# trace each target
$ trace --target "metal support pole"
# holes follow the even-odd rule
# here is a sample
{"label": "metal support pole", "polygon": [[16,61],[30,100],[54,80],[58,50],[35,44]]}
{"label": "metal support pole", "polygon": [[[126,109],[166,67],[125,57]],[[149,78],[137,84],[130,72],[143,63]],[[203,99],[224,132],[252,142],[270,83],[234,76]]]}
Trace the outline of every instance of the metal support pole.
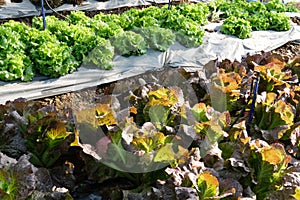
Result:
{"label": "metal support pole", "polygon": [[169,11],[171,8],[171,0],[169,0],[168,7]]}
{"label": "metal support pole", "polygon": [[43,27],[45,31],[46,28],[46,19],[44,5],[44,0],[41,0],[41,7],[42,11],[43,23]]}

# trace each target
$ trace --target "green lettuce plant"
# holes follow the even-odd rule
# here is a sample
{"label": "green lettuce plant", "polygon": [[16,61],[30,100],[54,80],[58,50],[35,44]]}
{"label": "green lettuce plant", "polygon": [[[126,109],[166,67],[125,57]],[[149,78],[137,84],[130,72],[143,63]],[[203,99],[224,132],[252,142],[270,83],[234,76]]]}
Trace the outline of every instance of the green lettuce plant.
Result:
{"label": "green lettuce plant", "polygon": [[246,7],[246,8],[250,15],[257,14],[258,14],[258,15],[263,13],[266,12],[267,9],[264,3],[257,1],[253,1],[255,2],[249,2]]}
{"label": "green lettuce plant", "polygon": [[115,35],[111,40],[111,42],[115,49],[118,54],[126,56],[135,55],[141,55],[146,53],[147,52],[147,48],[146,43],[143,37],[142,36],[131,31],[127,31],[125,32],[121,32]]}
{"label": "green lettuce plant", "polygon": [[122,23],[122,19],[118,16],[120,15],[112,14],[106,14],[100,13],[91,18],[85,15],[85,13],[81,11],[74,11],[70,13],[69,19],[70,19],[72,24],[75,25],[82,27],[87,27],[91,29],[95,34],[97,37],[101,37],[107,39],[115,35],[116,33],[123,32],[123,29],[121,25]]}
{"label": "green lettuce plant", "polygon": [[139,20],[137,19],[144,16],[140,15],[141,11],[141,10],[131,8],[131,9],[128,10],[124,12],[120,15],[120,18],[122,18],[122,21],[121,26],[123,29],[129,31],[127,30],[132,30],[134,28],[136,21],[137,20]]}
{"label": "green lettuce plant", "polygon": [[252,15],[251,14],[248,18],[247,16],[247,19],[250,23],[253,31],[267,30],[268,29],[270,25],[269,26],[269,21],[266,15],[261,13],[256,13]]}
{"label": "green lettuce plant", "polygon": [[145,27],[133,30],[143,36],[148,46],[152,49],[165,52],[175,41],[175,34],[170,29],[166,29],[154,26]]}
{"label": "green lettuce plant", "polygon": [[28,34],[28,39],[30,47],[29,55],[32,60],[34,64],[34,69],[43,75],[53,77],[57,77],[65,75],[74,71],[79,67],[79,63],[72,54],[72,48],[68,46],[65,42],[60,42],[55,35],[51,34],[50,30],[45,30],[41,31],[37,29],[31,29]]}
{"label": "green lettuce plant", "polygon": [[282,1],[276,0],[271,0],[265,4],[266,8],[270,11],[274,11],[278,12],[282,13],[280,12],[285,12],[286,10],[284,3],[280,2]]}
{"label": "green lettuce plant", "polygon": [[145,15],[141,17],[135,19],[134,26],[142,28],[143,27],[151,27],[156,26],[154,27],[159,27],[159,22],[154,16],[150,15],[151,16]]}
{"label": "green lettuce plant", "polygon": [[268,29],[278,31],[285,31],[290,30],[291,27],[290,18],[283,13],[270,12],[267,14],[268,20],[270,25]]}
{"label": "green lettuce plant", "polygon": [[40,74],[52,77],[57,77],[65,75],[74,71],[79,67],[79,62],[75,59],[71,53],[71,49],[64,43],[57,41],[55,42],[46,42],[41,44],[36,48],[38,49],[32,49],[31,52],[31,56],[35,65],[35,68]]}
{"label": "green lettuce plant", "polygon": [[204,34],[204,30],[194,21],[188,18],[179,18],[178,23],[178,28],[175,29],[176,36],[176,40],[182,44],[187,47],[196,47],[202,44],[202,39]]}
{"label": "green lettuce plant", "polygon": [[233,16],[237,17],[238,18],[243,18],[249,15],[248,10],[247,12],[248,3],[244,0],[236,0],[232,2],[226,0],[224,1],[220,1],[216,3],[217,7],[218,10],[224,12],[224,17],[227,18]]}
{"label": "green lettuce plant", "polygon": [[202,25],[207,23],[207,16],[209,13],[209,9],[207,5],[205,4],[188,4],[184,3],[179,5],[175,7],[180,11],[180,15],[181,14],[188,18],[192,19],[192,20],[197,22],[197,23]]}
{"label": "green lettuce plant", "polygon": [[86,63],[91,63],[102,69],[111,69],[113,66],[113,62],[112,62],[114,55],[114,48],[111,44],[109,40],[106,40],[102,38],[99,38],[97,42],[97,46],[90,51],[87,55],[83,57],[83,63],[88,64]]}
{"label": "green lettuce plant", "polygon": [[[23,26],[16,23],[17,24],[10,22],[6,24],[1,26],[0,27],[1,34],[0,39],[0,80],[5,81],[15,81],[13,80],[30,81],[34,75],[32,62],[30,58],[26,53],[27,48],[26,43],[22,41],[23,37],[22,34],[26,34],[26,30]],[[17,27],[13,28],[15,24]]]}
{"label": "green lettuce plant", "polygon": [[246,19],[236,17],[234,16],[229,16],[224,22],[221,27],[221,32],[225,33],[223,34],[233,35],[237,36],[237,37],[242,39],[249,38],[251,35],[252,28],[250,22],[245,20]]}
{"label": "green lettuce plant", "polygon": [[[98,38],[94,30],[85,24],[77,23],[79,24],[69,24],[69,21],[60,20],[54,16],[47,16],[46,20],[47,24],[47,28],[52,34],[56,36],[59,41],[67,44],[71,48],[72,54],[76,59],[76,60],[81,61],[86,54],[92,50],[96,46],[98,42]],[[42,18],[35,17],[33,20],[33,26],[41,30],[43,27],[43,23]],[[71,18],[73,19],[75,15],[73,11]]]}

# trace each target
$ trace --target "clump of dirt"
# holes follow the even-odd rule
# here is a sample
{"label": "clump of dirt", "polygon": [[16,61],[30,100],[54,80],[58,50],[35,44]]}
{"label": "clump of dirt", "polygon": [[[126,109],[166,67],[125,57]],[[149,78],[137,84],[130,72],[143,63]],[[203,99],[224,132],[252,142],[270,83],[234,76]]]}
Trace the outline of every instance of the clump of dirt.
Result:
{"label": "clump of dirt", "polygon": [[272,53],[280,54],[280,55],[288,61],[292,60],[294,57],[295,59],[295,57],[300,55],[300,43],[290,42],[289,42],[284,45],[272,51]]}
{"label": "clump of dirt", "polygon": [[299,25],[300,25],[300,18],[296,16],[292,17],[291,16],[291,20],[295,23]]}

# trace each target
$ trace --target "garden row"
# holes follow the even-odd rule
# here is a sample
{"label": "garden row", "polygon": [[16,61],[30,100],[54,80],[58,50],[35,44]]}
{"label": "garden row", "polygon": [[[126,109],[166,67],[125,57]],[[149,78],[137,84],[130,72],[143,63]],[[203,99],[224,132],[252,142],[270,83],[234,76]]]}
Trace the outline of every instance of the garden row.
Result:
{"label": "garden row", "polygon": [[[299,57],[287,63],[282,57],[267,53],[260,55],[248,56],[242,63],[225,60],[221,62],[211,62],[204,66],[205,72],[181,75],[177,71],[150,73],[117,82],[105,96],[103,92],[94,95],[73,96],[72,101],[66,101],[62,109],[37,101],[15,100],[0,106],[0,151],[20,161],[12,161],[1,154],[0,185],[2,199],[46,199],[47,195],[74,196],[82,190],[82,186],[87,184],[99,191],[106,187],[107,181],[114,180],[119,187],[111,186],[110,191],[102,194],[106,199],[123,199],[123,189],[134,196],[130,199],[187,199],[182,197],[187,190],[194,199],[211,199],[252,197],[252,199],[286,199],[299,199],[300,191],[299,175],[300,143],[299,129],[300,125],[300,89],[299,82],[300,72]],[[251,84],[259,72],[260,80],[252,121],[248,120],[251,101]],[[211,79],[211,88],[207,89],[208,80],[218,71],[220,76]],[[58,192],[54,187],[65,187],[64,192]],[[126,186],[120,186],[124,181]]]}
{"label": "garden row", "polygon": [[75,71],[82,62],[91,63],[103,69],[111,69],[113,65],[112,61],[115,54],[127,56],[145,54],[149,48],[165,52],[176,40],[187,47],[196,47],[201,45],[204,30],[200,27],[208,22],[207,18],[210,13],[215,14],[217,10],[223,12],[226,19],[222,28],[222,32],[235,35],[241,38],[249,37],[251,30],[261,30],[270,29],[279,31],[288,30],[290,26],[289,18],[278,12],[289,11],[294,11],[294,7],[288,7],[276,0],[272,0],[266,4],[255,2],[248,3],[238,0],[232,3],[228,1],[218,1],[207,4],[202,3],[192,4],[181,4],[169,10],[167,6],[161,7],[149,7],[141,10],[131,9],[121,14],[99,14],[90,19],[82,11],[72,12],[64,21],[52,16],[47,16],[47,29],[43,31],[43,21],[41,17],[34,17],[32,21],[32,28],[22,23],[10,21],[0,26],[1,35],[0,40],[0,80],[7,81],[19,80],[24,81],[30,81],[36,73],[52,77],[59,77]]}

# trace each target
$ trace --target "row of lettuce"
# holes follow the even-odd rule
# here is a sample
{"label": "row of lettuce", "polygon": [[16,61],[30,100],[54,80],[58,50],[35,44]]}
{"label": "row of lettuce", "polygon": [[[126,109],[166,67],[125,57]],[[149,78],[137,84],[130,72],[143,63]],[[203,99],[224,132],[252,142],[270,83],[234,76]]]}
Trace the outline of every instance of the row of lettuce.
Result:
{"label": "row of lettuce", "polygon": [[[175,72],[160,75],[152,74],[157,80],[154,85],[151,79],[146,77],[144,86],[132,81],[129,90],[123,89],[116,94],[102,96],[94,103],[87,102],[87,107],[78,107],[78,101],[74,98],[74,102],[61,109],[35,101],[27,101],[20,99],[0,105],[0,150],[9,156],[17,158],[30,152],[30,158],[26,157],[35,167],[43,168],[45,174],[49,170],[53,174],[60,169],[60,177],[71,175],[67,168],[54,168],[65,161],[75,163],[75,169],[81,172],[72,174],[74,182],[83,183],[81,174],[84,169],[88,181],[103,182],[111,179],[122,178],[134,182],[133,193],[145,192],[149,194],[160,189],[149,188],[165,181],[165,187],[171,186],[174,193],[179,187],[188,188],[194,192],[194,199],[237,199],[250,196],[254,199],[290,199],[299,199],[300,191],[299,175],[300,139],[299,133],[300,125],[300,89],[299,82],[300,72],[299,57],[288,63],[278,56],[267,54],[249,56],[241,63],[225,60],[220,63],[212,62],[205,66],[205,72],[192,75],[186,80]],[[22,199],[21,197],[31,196],[27,199],[46,199],[32,197],[37,187],[29,187],[24,182],[31,180],[46,180],[40,178],[32,179],[22,178],[30,173],[27,167],[17,171],[5,163],[0,170],[0,187],[2,199]],[[251,89],[251,80],[255,75],[256,70],[261,76],[252,123],[247,120],[252,97],[249,93]],[[66,188],[71,192],[76,190],[76,185],[70,185],[63,178],[60,186]],[[213,78],[210,90],[206,88],[207,81],[214,72],[212,68],[218,71],[219,76]],[[190,84],[203,95],[198,96],[199,101],[195,101]],[[53,178],[45,183],[52,184],[46,191],[52,193],[51,188],[58,185]],[[76,159],[69,158],[70,152],[76,152]],[[160,169],[155,176],[149,169]],[[146,169],[141,173],[137,173],[136,169]],[[125,80],[120,85],[127,85]],[[248,133],[246,125],[250,127]],[[254,66],[254,61],[259,66]]]}
{"label": "row of lettuce", "polygon": [[41,17],[33,17],[31,28],[23,23],[12,21],[0,25],[0,80],[5,81],[19,80],[24,81],[30,81],[36,73],[52,77],[59,77],[75,71],[82,62],[91,63],[103,69],[111,69],[113,65],[112,61],[115,54],[127,56],[145,54],[149,48],[165,52],[176,40],[187,47],[196,47],[201,45],[204,30],[200,27],[208,22],[208,17],[210,13],[212,18],[216,18],[216,13],[224,12],[223,16],[227,17],[222,28],[222,32],[244,38],[249,37],[252,30],[264,30],[269,29],[281,31],[290,29],[289,18],[279,12],[290,11],[295,11],[293,7],[286,6],[278,1],[273,0],[266,4],[255,2],[248,3],[242,0],[232,2],[221,0],[206,4],[202,3],[194,4],[181,4],[170,9],[166,6],[161,8],[152,6],[141,10],[131,9],[121,14],[99,14],[91,18],[81,11],[73,12],[63,21],[53,16],[47,16],[47,29],[43,31],[43,21]]}
{"label": "row of lettuce", "polygon": [[251,37],[251,32],[254,31],[266,30],[285,31],[290,30],[291,26],[289,17],[286,16],[284,12],[299,12],[294,6],[287,6],[280,2],[275,0],[274,0],[264,4],[258,1],[254,2],[248,3],[244,1],[235,1],[231,3],[223,3],[215,7],[224,12],[224,16],[226,19],[221,27],[221,31],[226,34],[233,35],[243,39]]}

